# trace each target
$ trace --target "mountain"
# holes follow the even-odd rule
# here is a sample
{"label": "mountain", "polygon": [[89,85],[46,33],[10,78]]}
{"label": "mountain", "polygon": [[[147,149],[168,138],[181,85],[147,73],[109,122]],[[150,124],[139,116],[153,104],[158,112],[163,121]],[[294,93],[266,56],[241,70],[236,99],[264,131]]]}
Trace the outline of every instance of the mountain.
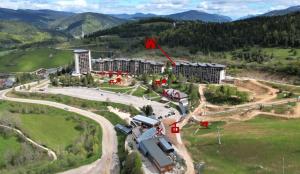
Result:
{"label": "mountain", "polygon": [[30,44],[52,40],[57,37],[56,36],[49,32],[41,30],[34,26],[27,23],[16,21],[12,21],[0,20],[0,48],[7,48],[25,45],[26,44]]}
{"label": "mountain", "polygon": [[82,13],[73,15],[54,22],[51,27],[64,32],[69,33],[75,37],[78,37],[82,35],[82,33],[87,34],[92,33],[99,30],[107,29],[125,22],[127,21],[125,20],[103,14],[87,12],[88,13]]}
{"label": "mountain", "polygon": [[47,10],[35,10],[21,9],[17,10],[2,8],[0,8],[0,20],[8,20],[19,21],[31,24],[37,27],[42,28],[48,28],[50,23],[61,18],[67,17],[73,15],[74,15],[74,13],[68,12],[59,11]]}
{"label": "mountain", "polygon": [[246,15],[248,16],[244,16],[237,19],[235,20],[243,20],[253,18],[259,15]]}
{"label": "mountain", "polygon": [[277,10],[271,11],[260,16],[277,16],[284,15],[296,12],[300,12],[300,4],[299,6],[295,6],[280,10]]}
{"label": "mountain", "polygon": [[198,20],[206,22],[229,22],[233,20],[229,17],[215,14],[211,14],[199,11],[193,10],[189,10],[191,11],[186,11],[184,12],[166,15],[158,15],[150,13],[146,14],[142,13],[128,14],[109,14],[112,16],[123,19],[132,20],[144,19],[146,18],[161,17],[170,18],[174,20]]}
{"label": "mountain", "polygon": [[229,22],[233,20],[229,17],[216,14],[210,14],[208,13],[195,10],[191,10],[189,11],[178,13],[168,15],[164,16],[175,20],[198,20],[206,22]]}
{"label": "mountain", "polygon": [[146,18],[157,17],[158,15],[150,13],[145,14],[143,13],[137,13],[133,14],[109,14],[110,16],[117,17],[117,18],[130,20],[131,19],[137,19]]}

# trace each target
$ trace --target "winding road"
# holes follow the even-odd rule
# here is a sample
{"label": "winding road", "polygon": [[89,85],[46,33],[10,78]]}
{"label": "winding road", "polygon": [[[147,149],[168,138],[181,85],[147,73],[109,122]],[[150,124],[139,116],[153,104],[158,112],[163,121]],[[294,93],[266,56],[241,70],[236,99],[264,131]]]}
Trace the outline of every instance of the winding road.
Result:
{"label": "winding road", "polygon": [[107,120],[103,117],[94,113],[73,107],[63,104],[49,101],[39,100],[26,99],[6,97],[6,93],[10,90],[5,90],[0,92],[0,99],[5,100],[17,102],[37,104],[40,104],[49,106],[54,107],[59,109],[63,109],[79,114],[95,121],[102,127],[102,154],[101,158],[90,164],[82,166],[78,168],[69,170],[60,174],[109,174],[118,173],[118,167],[115,166],[118,161],[117,150],[117,138],[116,133],[112,124]]}
{"label": "winding road", "polygon": [[[8,91],[0,93],[0,98],[7,100],[19,102],[31,103],[40,104],[46,105],[74,112],[92,119],[99,123],[101,125],[103,132],[102,149],[102,157],[93,163],[74,169],[61,173],[59,174],[106,174],[117,173],[118,171],[115,164],[118,162],[117,149],[117,140],[116,133],[113,126],[109,121],[99,115],[80,109],[63,104],[58,103],[49,101],[16,98],[12,98],[5,95]],[[165,108],[164,104],[157,102],[148,100],[138,97],[125,94],[120,94],[112,92],[88,88],[73,87],[61,88],[40,88],[45,90],[42,91],[36,88],[38,86],[44,86],[42,85],[37,85],[29,91],[23,91],[26,92],[49,93],[50,94],[59,94],[90,100],[101,101],[105,101],[109,100],[118,103],[122,103],[128,105],[132,105],[135,107],[142,107],[146,105],[152,105],[154,112],[155,113],[163,116],[168,115],[171,111],[175,112],[175,118],[179,119],[181,117],[179,113],[176,109],[170,108]],[[178,152],[185,160],[187,165],[187,174],[195,174],[193,163],[190,155],[181,140],[180,134],[178,137],[180,142],[177,146]],[[18,91],[21,89],[17,88],[15,89]]]}

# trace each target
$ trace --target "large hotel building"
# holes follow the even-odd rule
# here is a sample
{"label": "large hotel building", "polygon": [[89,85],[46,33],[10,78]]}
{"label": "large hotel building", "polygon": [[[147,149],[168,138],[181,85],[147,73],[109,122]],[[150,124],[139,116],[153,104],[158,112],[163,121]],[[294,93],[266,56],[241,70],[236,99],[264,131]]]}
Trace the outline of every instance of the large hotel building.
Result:
{"label": "large hotel building", "polygon": [[72,74],[75,75],[86,74],[91,72],[92,71],[91,58],[91,52],[90,50],[76,49],[78,50],[74,50],[74,54],[75,68],[75,72]]}
{"label": "large hotel building", "polygon": [[[165,63],[156,61],[152,61],[140,59],[117,58],[113,59],[108,58],[102,59],[91,59],[91,54],[89,50],[74,50],[75,66],[75,74],[84,74],[92,72],[103,72],[120,71],[134,75],[149,74],[159,74],[163,72],[165,67]],[[210,63],[195,63],[184,61],[178,61],[172,69],[173,73],[177,76],[180,74],[187,78],[191,78],[193,77],[202,82],[213,83],[219,83],[225,79],[225,66],[220,64]]]}

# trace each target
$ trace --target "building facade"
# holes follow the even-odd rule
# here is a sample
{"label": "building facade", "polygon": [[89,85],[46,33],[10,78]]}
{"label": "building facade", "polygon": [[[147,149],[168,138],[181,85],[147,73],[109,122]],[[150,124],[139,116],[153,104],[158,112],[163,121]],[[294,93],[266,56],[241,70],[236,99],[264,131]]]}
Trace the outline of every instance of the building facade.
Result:
{"label": "building facade", "polygon": [[191,77],[197,78],[195,79],[202,82],[211,83],[221,83],[221,81],[225,79],[225,69],[226,67],[224,65],[212,63],[201,63],[181,62],[176,62],[176,66],[172,68],[173,73],[177,76],[180,74],[187,78],[193,78]]}
{"label": "building facade", "polygon": [[[108,58],[102,59],[91,59],[91,54],[90,50],[84,50],[80,49],[78,50],[74,50],[75,68],[74,75],[79,74],[86,74],[92,71],[97,72],[119,72],[128,73],[132,75],[151,74],[159,74],[163,72],[165,65],[163,62],[152,61],[140,59],[136,59],[118,58],[112,59]],[[192,78],[203,83],[221,83],[225,78],[225,66],[220,64],[210,63],[203,63],[183,61],[177,61],[174,67],[172,67],[172,71],[177,77],[181,74],[188,79]]]}
{"label": "building facade", "polygon": [[138,59],[137,59],[115,58],[117,59],[94,59],[92,62],[93,71],[99,72],[110,71],[118,71],[127,72],[133,75],[146,74],[159,74],[163,72],[164,63],[160,62],[150,61]]}
{"label": "building facade", "polygon": [[75,69],[75,72],[72,74],[78,75],[83,74],[87,74],[91,72],[92,70],[91,55],[91,51],[89,50],[77,49],[79,50],[74,50]]}

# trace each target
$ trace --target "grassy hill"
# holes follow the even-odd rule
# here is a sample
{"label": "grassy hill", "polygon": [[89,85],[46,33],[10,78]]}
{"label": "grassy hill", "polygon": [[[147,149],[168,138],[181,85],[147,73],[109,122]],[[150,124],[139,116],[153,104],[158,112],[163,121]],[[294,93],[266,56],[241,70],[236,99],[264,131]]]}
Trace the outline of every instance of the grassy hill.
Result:
{"label": "grassy hill", "polygon": [[64,65],[66,65],[72,62],[73,58],[72,52],[71,51],[67,51],[59,50],[48,48],[42,48],[38,49],[34,49],[20,50],[12,52],[3,56],[0,56],[0,72],[30,72],[36,70],[40,68],[52,68]]}
{"label": "grassy hill", "polygon": [[60,11],[46,10],[40,10],[20,9],[16,10],[4,8],[0,8],[0,20],[7,20],[23,22],[34,26],[40,28],[44,29],[49,28],[49,24],[54,21],[61,18],[73,15],[74,13]]}
{"label": "grassy hill", "polygon": [[22,22],[12,21],[6,21],[0,20],[0,47],[9,47],[21,45],[34,43],[37,42],[41,42],[52,39],[52,35],[49,33],[41,30],[31,25]]}
{"label": "grassy hill", "polygon": [[193,10],[189,10],[191,11],[186,11],[184,12],[167,15],[166,17],[176,20],[197,20],[205,22],[229,22],[233,20],[230,17],[216,14],[211,14],[201,11]]}
{"label": "grassy hill", "polygon": [[82,31],[86,34],[94,32],[100,30],[107,29],[125,22],[125,20],[103,14],[95,13],[87,12],[89,13],[85,13],[77,14],[58,20],[51,24],[51,26],[61,31],[63,31],[69,33],[74,36],[80,36],[82,35]]}
{"label": "grassy hill", "polygon": [[[274,118],[261,115],[254,119],[244,122],[237,122],[228,124],[220,123],[213,123],[210,129],[200,129],[195,135],[194,132],[199,126],[195,125],[191,125],[183,127],[183,136],[191,155],[196,162],[205,162],[205,166],[203,172],[204,174],[208,173],[221,174],[227,173],[246,174],[251,174],[256,173],[260,174],[275,173],[282,173],[282,159],[285,158],[285,173],[296,173],[300,170],[299,143],[300,134],[296,133],[299,129],[300,120],[298,119],[287,120]],[[221,127],[222,140],[222,144],[218,146],[217,139],[217,126]]]}
{"label": "grassy hill", "polygon": [[[295,76],[298,80],[293,80],[294,83],[300,83],[300,73],[299,38],[300,34],[298,29],[299,25],[300,13],[295,13],[282,16],[260,17],[237,21],[224,23],[207,23],[187,21],[176,22],[176,27],[172,26],[174,21],[160,18],[139,21],[127,23],[113,28],[97,32],[87,36],[83,42],[87,44],[96,44],[91,49],[101,51],[114,51],[115,56],[153,57],[164,57],[159,50],[146,50],[144,47],[144,38],[153,36],[157,38],[159,43],[168,54],[172,57],[187,60],[222,63],[228,65],[229,68],[237,68],[243,71],[248,69],[265,72],[287,77]],[[109,45],[106,48],[101,45]]]}
{"label": "grassy hill", "polygon": [[[50,163],[50,161],[35,161],[28,165],[18,165],[10,162],[13,167],[5,166],[3,172],[0,168],[0,173],[27,173],[29,172],[39,174],[46,174],[55,173],[86,164],[94,161],[101,156],[101,140],[102,134],[101,129],[97,123],[91,120],[70,112],[40,105],[10,102],[0,102],[0,121],[5,120],[5,122],[16,126],[25,133],[24,134],[43,145],[55,151],[59,160]],[[9,142],[5,143],[15,144],[12,140]],[[0,152],[1,150],[1,137],[0,139]],[[3,156],[6,161],[8,156]]]}

